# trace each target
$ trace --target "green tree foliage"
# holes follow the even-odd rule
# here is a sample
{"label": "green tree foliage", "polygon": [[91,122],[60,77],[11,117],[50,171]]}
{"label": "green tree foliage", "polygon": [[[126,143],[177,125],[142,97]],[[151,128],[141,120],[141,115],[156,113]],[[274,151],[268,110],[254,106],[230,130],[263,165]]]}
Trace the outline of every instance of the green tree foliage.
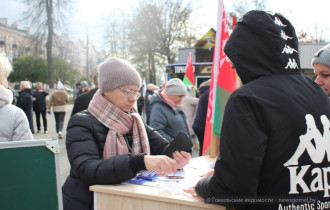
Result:
{"label": "green tree foliage", "polygon": [[74,87],[75,81],[78,81],[80,76],[78,70],[72,68],[69,63],[57,57],[53,57],[53,63],[54,77],[54,81],[60,81],[64,84],[67,84],[73,87]]}
{"label": "green tree foliage", "polygon": [[26,80],[33,82],[31,83],[38,82],[48,83],[47,66],[47,61],[39,57],[26,56],[20,58],[13,63],[13,72],[9,75],[8,80],[12,82],[18,82]]}

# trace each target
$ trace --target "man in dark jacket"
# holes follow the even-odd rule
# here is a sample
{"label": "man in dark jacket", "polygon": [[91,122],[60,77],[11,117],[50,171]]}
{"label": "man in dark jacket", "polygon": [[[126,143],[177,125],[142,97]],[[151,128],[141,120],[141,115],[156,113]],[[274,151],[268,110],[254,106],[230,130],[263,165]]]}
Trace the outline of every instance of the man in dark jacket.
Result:
{"label": "man in dark jacket", "polygon": [[33,93],[33,109],[35,112],[37,127],[37,133],[40,133],[41,131],[40,115],[42,116],[44,129],[44,132],[46,135],[47,131],[47,122],[46,113],[47,109],[46,104],[46,97],[49,93],[43,90],[42,87],[42,83],[40,82],[39,81],[36,85],[36,89]]}
{"label": "man in dark jacket", "polygon": [[73,96],[74,102],[76,100],[77,96],[81,94],[82,92],[81,87],[81,83],[80,82],[76,82],[75,86],[76,84],[76,86],[73,91]]}
{"label": "man in dark jacket", "polygon": [[74,103],[73,109],[71,115],[72,116],[77,113],[79,112],[87,109],[90,101],[91,101],[95,93],[97,92],[98,88],[93,88],[87,92],[83,93],[77,97],[76,101]]}
{"label": "man in dark jacket", "polygon": [[[208,202],[215,203],[219,200],[213,198],[234,198],[231,196],[239,196],[244,199],[244,196],[266,196],[272,204],[263,203],[253,204],[247,200],[242,208],[249,209],[317,209],[317,205],[328,204],[330,191],[329,182],[330,169],[329,164],[330,159],[329,148],[330,134],[329,130],[330,108],[330,103],[327,96],[315,82],[304,76],[301,72],[298,51],[298,42],[294,28],[290,22],[280,14],[273,14],[261,11],[250,11],[238,22],[227,42],[224,51],[233,64],[239,77],[244,85],[231,95],[226,105],[220,139],[220,155],[215,164],[214,174],[199,181],[196,186],[195,191]],[[295,197],[303,198],[295,201],[283,202],[282,198],[289,199]],[[219,204],[232,206],[236,204],[228,202],[217,202]]]}
{"label": "man in dark jacket", "polygon": [[74,103],[73,109],[71,115],[72,116],[75,114],[88,108],[88,106],[94,95],[97,92],[98,88],[98,74],[96,73],[93,77],[93,83],[94,81],[95,88],[92,89],[77,96],[77,97]]}
{"label": "man in dark jacket", "polygon": [[192,127],[194,131],[197,136],[199,143],[200,151],[199,149],[199,154],[201,157],[203,149],[204,136],[206,120],[207,111],[209,95],[210,84],[210,80],[207,80],[200,85],[199,90],[199,100],[194,120]]}
{"label": "man in dark jacket", "polygon": [[150,118],[151,108],[150,101],[154,93],[155,87],[154,85],[150,83],[150,84],[147,85],[147,89],[145,97],[145,101],[144,104],[145,102],[146,118],[146,122],[149,126],[150,122]]}
{"label": "man in dark jacket", "polygon": [[143,92],[144,86],[142,85],[139,90],[139,92],[141,95],[137,100],[137,104],[138,112],[142,117],[142,113],[144,105],[144,101],[145,101],[143,96]]}

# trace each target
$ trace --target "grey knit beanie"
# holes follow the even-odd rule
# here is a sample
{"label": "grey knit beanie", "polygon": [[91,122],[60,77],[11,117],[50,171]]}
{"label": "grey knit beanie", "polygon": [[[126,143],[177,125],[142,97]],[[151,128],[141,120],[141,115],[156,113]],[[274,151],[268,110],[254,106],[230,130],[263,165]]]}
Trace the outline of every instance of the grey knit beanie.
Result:
{"label": "grey knit beanie", "polygon": [[82,87],[88,87],[88,82],[86,81],[82,81],[81,84]]}
{"label": "grey knit beanie", "polygon": [[312,65],[314,65],[314,63],[318,63],[323,64],[326,66],[330,67],[330,44],[329,44],[325,46],[317,52],[312,60]]}
{"label": "grey knit beanie", "polygon": [[100,64],[98,68],[99,82],[99,87],[101,94],[102,94],[107,91],[120,87],[127,85],[136,85],[140,88],[141,81],[140,76],[136,69],[130,64],[126,61],[122,59],[116,58],[109,58]]}
{"label": "grey knit beanie", "polygon": [[165,93],[168,95],[186,95],[187,89],[183,82],[179,79],[177,78],[173,78],[167,82],[165,88]]}

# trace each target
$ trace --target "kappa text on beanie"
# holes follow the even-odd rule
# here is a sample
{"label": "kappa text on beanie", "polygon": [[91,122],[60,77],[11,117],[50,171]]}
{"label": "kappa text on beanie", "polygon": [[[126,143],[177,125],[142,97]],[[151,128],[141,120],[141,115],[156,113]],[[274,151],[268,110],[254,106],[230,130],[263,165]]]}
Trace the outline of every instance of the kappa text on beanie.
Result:
{"label": "kappa text on beanie", "polygon": [[329,44],[325,46],[317,52],[312,60],[312,66],[315,63],[325,64],[323,65],[330,67],[330,44]]}

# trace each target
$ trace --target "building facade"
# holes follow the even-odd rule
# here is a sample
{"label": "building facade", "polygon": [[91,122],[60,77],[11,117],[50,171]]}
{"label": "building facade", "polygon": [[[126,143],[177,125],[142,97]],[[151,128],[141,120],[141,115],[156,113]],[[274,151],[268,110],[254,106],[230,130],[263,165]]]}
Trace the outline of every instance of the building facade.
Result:
{"label": "building facade", "polygon": [[11,25],[13,26],[8,26],[8,22],[7,18],[0,18],[0,51],[6,54],[11,62],[13,62],[22,56],[39,56],[45,53],[41,43],[39,42],[30,35],[28,29],[18,29],[16,24]]}
{"label": "building facade", "polygon": [[[195,45],[194,47],[184,48],[179,48],[178,59],[178,63],[174,64],[166,64],[166,72],[168,79],[175,77],[178,78],[183,79],[185,73],[185,69],[189,53],[191,54],[194,69],[195,79],[195,83],[197,87],[204,81],[211,77],[212,70],[212,66],[216,34],[215,30],[211,28]],[[301,42],[298,49],[300,57],[300,61],[302,73],[313,80],[315,79],[314,69],[311,62],[316,52],[323,47],[329,43],[305,43]]]}
{"label": "building facade", "polygon": [[[62,35],[54,37],[53,48],[53,55],[62,59],[70,64],[72,68],[76,69],[80,72],[80,76],[88,76],[90,80],[92,76],[96,71],[97,65],[105,58],[105,53],[97,50],[92,43],[88,43],[88,50],[87,47],[86,42],[78,39],[74,39],[68,36],[68,34],[62,34]],[[46,38],[40,41],[30,34],[28,29],[19,29],[17,24],[8,25],[8,18],[0,18],[0,51],[6,54],[11,62],[13,62],[23,56],[34,56],[46,59]]]}

